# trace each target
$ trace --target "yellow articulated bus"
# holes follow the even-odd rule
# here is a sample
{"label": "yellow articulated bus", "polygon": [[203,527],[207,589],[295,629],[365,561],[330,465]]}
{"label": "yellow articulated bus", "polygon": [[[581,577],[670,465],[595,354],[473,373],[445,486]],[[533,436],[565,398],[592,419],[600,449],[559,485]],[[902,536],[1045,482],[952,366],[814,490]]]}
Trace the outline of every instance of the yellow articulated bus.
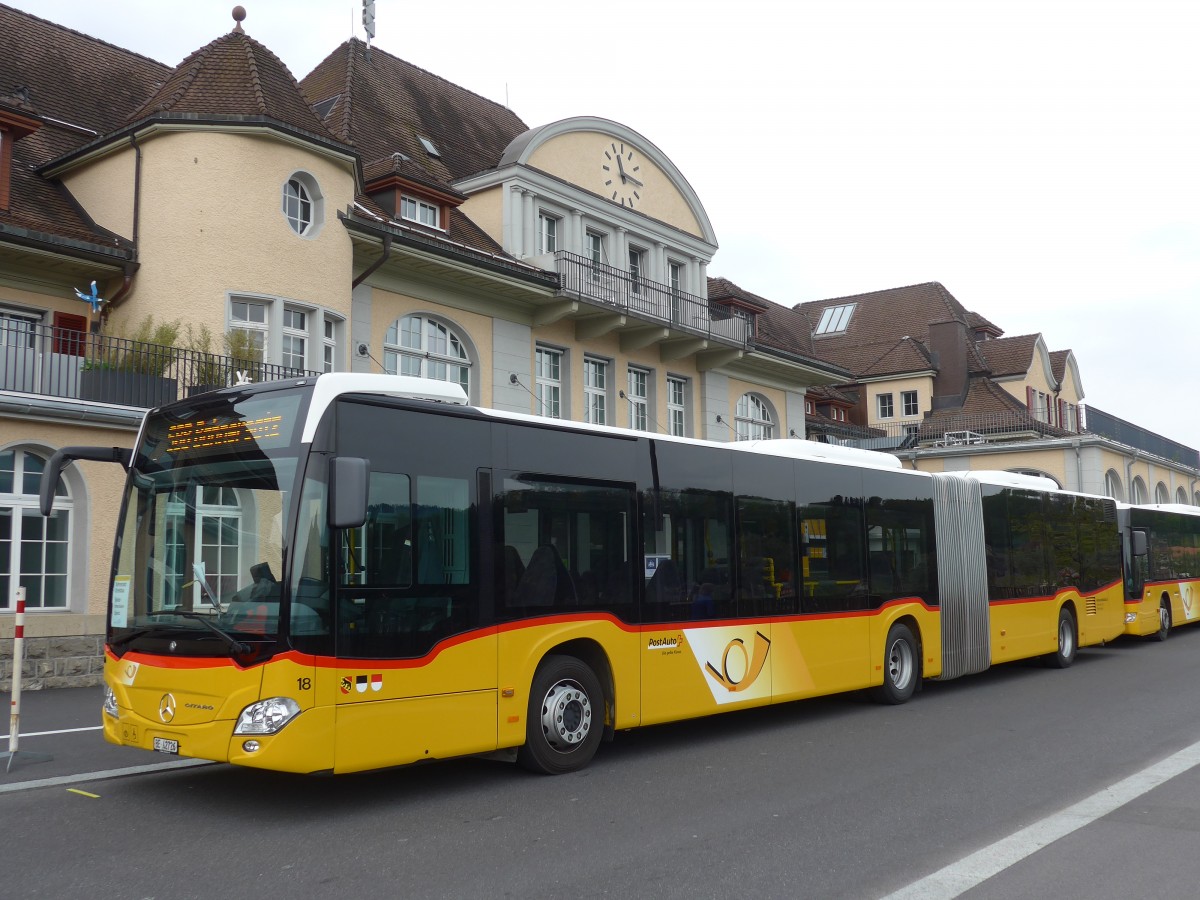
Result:
{"label": "yellow articulated bus", "polygon": [[1120,540],[1113,501],[1056,491],[1050,481],[1003,473],[929,474],[903,469],[893,456],[793,440],[714,443],[472,408],[456,385],[399,376],[329,374],[213,392],[149,412],[132,451],[71,446],[54,455],[42,482],[47,509],[62,467],[74,458],[120,460],[128,470],[108,601],[103,722],[107,741],[171,754],[299,773],[358,771],[470,754],[497,754],[540,772],[561,774],[587,765],[601,741],[624,729],[843,691],[871,689],[882,702],[904,703],[925,678],[955,678],[1006,660],[1045,656],[1053,665],[1069,666],[1079,646],[1108,641],[1124,631]]}
{"label": "yellow articulated bus", "polygon": [[1175,625],[1192,623],[1200,619],[1200,508],[1177,504],[1133,505],[1120,504],[1119,514],[1124,542],[1126,585],[1126,633],[1164,641]]}

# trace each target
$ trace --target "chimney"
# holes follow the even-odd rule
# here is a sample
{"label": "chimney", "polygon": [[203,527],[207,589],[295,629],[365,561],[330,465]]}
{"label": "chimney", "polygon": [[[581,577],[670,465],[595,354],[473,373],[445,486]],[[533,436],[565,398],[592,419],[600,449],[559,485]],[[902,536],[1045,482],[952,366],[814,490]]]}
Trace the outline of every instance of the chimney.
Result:
{"label": "chimney", "polygon": [[969,371],[968,354],[969,337],[965,323],[954,320],[930,323],[928,340],[930,351],[937,371],[933,380],[932,410],[961,407],[966,398]]}

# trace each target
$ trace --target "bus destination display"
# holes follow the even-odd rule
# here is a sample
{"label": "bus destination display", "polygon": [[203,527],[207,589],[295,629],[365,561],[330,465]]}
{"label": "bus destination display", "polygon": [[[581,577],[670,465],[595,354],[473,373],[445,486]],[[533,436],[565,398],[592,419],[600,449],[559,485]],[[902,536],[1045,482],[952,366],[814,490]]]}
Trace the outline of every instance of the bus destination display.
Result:
{"label": "bus destination display", "polygon": [[200,453],[236,449],[240,445],[256,445],[273,444],[284,438],[284,417],[279,414],[268,414],[257,418],[232,421],[226,421],[216,418],[173,424],[168,427],[166,451],[170,454],[183,453]]}

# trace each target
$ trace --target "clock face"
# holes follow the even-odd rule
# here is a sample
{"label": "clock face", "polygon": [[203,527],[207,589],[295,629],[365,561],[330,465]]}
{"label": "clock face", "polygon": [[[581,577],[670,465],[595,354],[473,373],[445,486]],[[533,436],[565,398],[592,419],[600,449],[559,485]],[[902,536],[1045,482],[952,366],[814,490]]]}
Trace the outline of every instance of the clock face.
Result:
{"label": "clock face", "polygon": [[642,200],[642,194],[644,187],[641,177],[640,161],[633,149],[620,142],[611,142],[603,151],[601,163],[601,192],[609,199],[631,209]]}

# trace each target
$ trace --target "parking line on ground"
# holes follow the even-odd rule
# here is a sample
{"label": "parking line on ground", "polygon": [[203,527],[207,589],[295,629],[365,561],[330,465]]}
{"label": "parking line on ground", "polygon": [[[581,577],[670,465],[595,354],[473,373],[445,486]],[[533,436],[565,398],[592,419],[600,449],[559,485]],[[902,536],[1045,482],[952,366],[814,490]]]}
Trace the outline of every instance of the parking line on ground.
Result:
{"label": "parking line on ground", "polygon": [[888,895],[883,900],[950,900],[1063,837],[1088,825],[1177,776],[1200,764],[1200,741],[1059,812],[1049,816]]}
{"label": "parking line on ground", "polygon": [[0,794],[41,788],[58,786],[175,769],[215,765],[216,763],[206,760],[181,760],[174,762],[169,762],[114,769],[0,785]]}

